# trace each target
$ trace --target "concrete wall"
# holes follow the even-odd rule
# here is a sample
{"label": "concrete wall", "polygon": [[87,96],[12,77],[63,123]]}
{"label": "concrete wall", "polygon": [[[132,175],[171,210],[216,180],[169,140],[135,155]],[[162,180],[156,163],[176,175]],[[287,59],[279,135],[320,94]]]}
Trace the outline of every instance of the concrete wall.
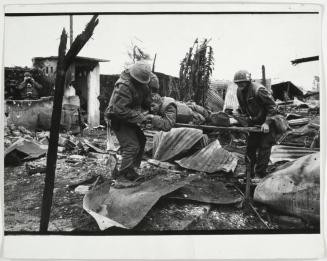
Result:
{"label": "concrete wall", "polygon": [[5,101],[5,106],[6,106],[5,110],[8,114],[7,123],[8,125],[13,124],[25,127],[30,130],[34,130],[37,128],[38,122],[39,113],[42,111],[52,111],[53,103],[53,97],[45,97],[38,100],[9,100]]}
{"label": "concrete wall", "polygon": [[94,67],[94,68],[88,75],[87,81],[88,91],[87,108],[88,106],[87,114],[88,112],[88,124],[93,127],[99,126],[100,122],[100,109],[99,111],[100,106],[99,102],[98,97],[100,94],[100,80],[99,65],[98,65]]}

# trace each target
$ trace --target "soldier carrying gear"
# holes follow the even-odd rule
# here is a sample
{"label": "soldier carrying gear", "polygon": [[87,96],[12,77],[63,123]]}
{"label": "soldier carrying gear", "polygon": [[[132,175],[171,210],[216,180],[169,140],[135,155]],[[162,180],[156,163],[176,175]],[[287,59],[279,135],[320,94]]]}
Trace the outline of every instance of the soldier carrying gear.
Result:
{"label": "soldier carrying gear", "polygon": [[273,98],[269,91],[262,85],[251,80],[251,74],[245,70],[241,70],[236,73],[234,77],[234,82],[238,85],[237,96],[240,107],[239,110],[249,118],[248,126],[260,125],[263,133],[251,133],[248,137],[246,154],[250,159],[254,167],[255,164],[255,173],[257,177],[261,178],[265,176],[271,152],[271,146],[275,143],[276,135],[276,131],[273,123],[274,119],[273,118],[277,111],[277,107]]}
{"label": "soldier carrying gear", "polygon": [[137,179],[139,176],[134,168],[138,168],[140,165],[145,146],[146,138],[140,127],[145,122],[151,117],[142,112],[150,109],[150,91],[147,84],[150,82],[151,70],[150,65],[144,62],[137,62],[121,73],[120,77],[115,84],[114,90],[110,99],[108,107],[105,113],[105,117],[111,121],[111,126],[119,142],[122,153],[122,160],[119,172],[113,175],[114,179],[128,180],[132,181]]}

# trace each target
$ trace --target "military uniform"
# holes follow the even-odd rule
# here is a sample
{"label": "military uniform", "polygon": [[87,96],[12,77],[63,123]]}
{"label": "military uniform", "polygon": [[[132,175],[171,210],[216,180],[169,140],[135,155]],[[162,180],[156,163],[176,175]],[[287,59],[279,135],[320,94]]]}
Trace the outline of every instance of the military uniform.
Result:
{"label": "military uniform", "polygon": [[164,131],[168,131],[174,126],[176,122],[177,112],[177,106],[173,99],[169,97],[161,97],[160,99],[160,103],[158,113],[158,115],[154,115],[152,119],[152,126],[156,129],[162,130]]}
{"label": "military uniform", "polygon": [[134,167],[139,167],[144,150],[146,138],[139,126],[141,123],[145,121],[145,117],[141,110],[148,110],[150,107],[150,93],[147,84],[140,84],[136,87],[128,70],[128,69],[123,72],[118,80],[115,84],[115,87],[110,100],[109,105],[106,111],[106,117],[111,120],[111,124],[112,128],[115,133],[120,145],[122,153],[122,160],[120,169],[120,173],[126,172]]}
{"label": "military uniform", "polygon": [[257,176],[262,177],[266,175],[266,171],[269,161],[272,146],[275,142],[276,136],[276,131],[273,122],[273,117],[276,113],[276,104],[270,92],[262,85],[251,81],[249,87],[243,91],[238,88],[237,91],[237,96],[239,103],[241,112],[250,117],[249,126],[260,125],[266,122],[269,126],[269,133],[249,133],[247,144],[247,155],[255,166],[255,172]]}
{"label": "military uniform", "polygon": [[22,99],[39,99],[39,92],[38,90],[42,89],[42,85],[41,85],[34,80],[29,82],[25,81],[21,82],[17,88],[19,91],[21,100]]}

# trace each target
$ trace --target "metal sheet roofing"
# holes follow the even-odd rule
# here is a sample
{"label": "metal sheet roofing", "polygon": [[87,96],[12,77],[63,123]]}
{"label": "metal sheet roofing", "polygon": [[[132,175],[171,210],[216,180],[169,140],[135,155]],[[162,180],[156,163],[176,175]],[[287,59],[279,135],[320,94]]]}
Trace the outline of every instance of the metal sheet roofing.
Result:
{"label": "metal sheet roofing", "polygon": [[291,163],[283,164],[280,168],[263,179],[257,186],[254,192],[254,200],[262,203],[279,210],[280,211],[318,222],[320,219],[320,153],[316,153],[299,158]]}
{"label": "metal sheet roofing", "polygon": [[167,132],[162,131],[154,135],[153,142],[153,158],[162,161],[167,161],[177,157],[181,154],[186,152],[191,149],[194,145],[204,137],[202,130],[191,128],[174,128]]}
{"label": "metal sheet roofing", "polygon": [[317,150],[312,149],[303,147],[287,146],[281,145],[277,145],[272,147],[271,156],[270,155],[270,160],[273,164],[277,162],[284,161],[293,161],[303,156],[317,152]]}
{"label": "metal sheet roofing", "polygon": [[181,167],[194,170],[212,173],[219,171],[223,171],[228,172],[234,171],[237,165],[238,158],[231,153],[226,150],[222,148],[218,140],[215,140],[207,146],[201,150],[190,156],[177,161],[176,161]]}
{"label": "metal sheet roofing", "polygon": [[88,192],[83,199],[83,207],[96,221],[100,229],[103,230],[113,226],[131,229],[138,224],[161,197],[179,188],[184,186],[196,178],[196,175],[191,175],[184,177],[175,174],[169,175],[159,175],[147,181],[133,187],[121,188],[116,188],[111,186],[110,183],[104,183],[95,189]]}
{"label": "metal sheet roofing", "polygon": [[224,101],[219,95],[216,91],[210,88],[209,88],[207,93],[206,104],[209,109],[214,112],[220,111],[223,109],[224,105]]}
{"label": "metal sheet roofing", "polygon": [[[82,61],[99,62],[108,62],[111,60],[103,59],[94,58],[78,56],[73,60],[78,61]],[[35,60],[47,60],[45,59],[52,60],[57,60],[58,58],[58,56],[48,56],[46,57],[34,57],[32,58],[33,62]]]}
{"label": "metal sheet roofing", "polygon": [[24,159],[30,159],[37,158],[47,153],[47,149],[45,149],[41,148],[41,146],[33,141],[27,140],[23,138],[21,138],[18,140],[9,147],[5,152],[5,156],[6,156],[11,153],[11,152],[16,150],[24,154],[25,155]]}

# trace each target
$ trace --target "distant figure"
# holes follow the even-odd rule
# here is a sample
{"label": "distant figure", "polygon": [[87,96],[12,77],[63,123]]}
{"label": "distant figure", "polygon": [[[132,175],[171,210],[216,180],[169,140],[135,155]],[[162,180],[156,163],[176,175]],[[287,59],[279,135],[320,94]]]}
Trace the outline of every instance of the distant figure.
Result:
{"label": "distant figure", "polygon": [[29,72],[25,72],[24,77],[24,81],[20,83],[18,87],[16,88],[18,89],[20,94],[20,98],[24,100],[29,99],[38,99],[40,98],[38,89],[39,90],[43,88],[43,87],[33,79],[31,74]]}

